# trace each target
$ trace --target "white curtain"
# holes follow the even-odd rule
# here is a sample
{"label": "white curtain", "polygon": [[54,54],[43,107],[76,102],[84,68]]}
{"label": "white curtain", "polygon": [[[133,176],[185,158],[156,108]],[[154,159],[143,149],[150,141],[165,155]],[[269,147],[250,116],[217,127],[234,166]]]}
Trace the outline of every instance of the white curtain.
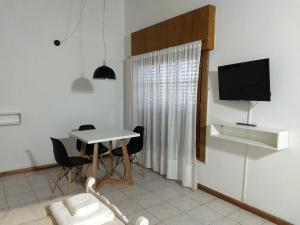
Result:
{"label": "white curtain", "polygon": [[197,92],[198,75],[201,52],[201,41],[195,42],[132,57],[133,107],[133,125],[141,125],[145,127],[145,137],[144,148],[142,152],[142,158],[144,166],[167,176],[168,179],[172,179],[181,180],[183,185],[189,187],[196,188],[195,168],[196,156],[196,114]]}

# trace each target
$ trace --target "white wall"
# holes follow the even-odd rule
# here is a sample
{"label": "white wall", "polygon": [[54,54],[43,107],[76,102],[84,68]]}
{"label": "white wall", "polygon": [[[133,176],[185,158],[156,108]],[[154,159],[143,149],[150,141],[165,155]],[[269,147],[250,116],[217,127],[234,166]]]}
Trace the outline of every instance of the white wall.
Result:
{"label": "white wall", "polygon": [[[93,71],[102,63],[103,55],[102,32],[102,7],[103,1],[95,0],[88,0],[84,13],[81,26],[71,39],[60,47],[56,47],[52,44],[53,40],[61,38],[66,31],[69,20],[71,31],[79,19],[79,8],[84,0],[0,0],[0,112],[11,111],[22,111],[22,125],[14,126],[0,126],[0,172],[37,165],[42,165],[54,162],[52,148],[49,137],[68,137],[69,131],[76,128],[81,124],[92,123],[99,127],[123,126],[123,70],[124,48],[124,0],[107,1],[106,23],[107,57],[107,64],[115,70],[117,77],[116,81],[92,80]],[[78,93],[78,90],[72,90],[72,83],[83,73],[93,86],[93,91],[89,93]]]}
{"label": "white wall", "polygon": [[[125,28],[127,36],[126,49],[126,54],[130,56],[129,34],[134,31],[210,3],[216,5],[217,10],[216,25],[216,45],[210,56],[210,72],[208,125],[211,121],[220,120],[231,122],[245,121],[247,105],[242,102],[218,101],[217,67],[220,65],[268,57],[271,61],[271,80],[272,102],[259,102],[252,111],[253,122],[259,125],[280,128],[286,128],[290,130],[290,148],[285,151],[274,153],[258,148],[250,148],[249,153],[249,160],[246,200],[249,204],[278,216],[296,224],[300,224],[300,190],[300,123],[299,88],[300,78],[299,74],[300,44],[300,2],[296,0],[285,1],[275,0],[253,0],[249,1],[229,0],[225,1],[217,0],[191,0],[187,1],[181,0],[127,0],[125,5],[126,11],[126,23]],[[240,200],[242,188],[242,178],[245,146],[241,144],[236,144],[207,138],[207,164],[198,163],[198,178],[200,183]]]}

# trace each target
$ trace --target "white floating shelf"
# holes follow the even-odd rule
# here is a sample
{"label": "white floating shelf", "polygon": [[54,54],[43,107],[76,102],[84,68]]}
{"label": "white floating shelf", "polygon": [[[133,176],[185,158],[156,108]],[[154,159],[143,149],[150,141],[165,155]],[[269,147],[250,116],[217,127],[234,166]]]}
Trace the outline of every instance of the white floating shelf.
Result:
{"label": "white floating shelf", "polygon": [[17,125],[21,124],[21,112],[0,112],[0,126],[2,126]]}
{"label": "white floating shelf", "polygon": [[289,135],[287,130],[281,130],[277,129],[260,127],[261,126],[253,127],[247,126],[234,124],[225,122],[217,122],[210,125],[210,136],[221,139],[245,144],[271,150],[276,151],[282,150],[288,148],[288,143]]}

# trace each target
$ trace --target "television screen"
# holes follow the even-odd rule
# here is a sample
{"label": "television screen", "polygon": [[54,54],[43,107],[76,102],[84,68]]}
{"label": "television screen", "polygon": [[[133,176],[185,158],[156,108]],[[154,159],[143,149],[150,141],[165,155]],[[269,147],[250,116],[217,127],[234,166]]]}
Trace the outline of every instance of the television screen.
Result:
{"label": "television screen", "polygon": [[258,60],[228,65],[218,67],[219,89],[219,94],[220,100],[237,100],[260,101],[270,101],[271,94],[270,91],[270,86],[269,63],[269,59],[262,59]]}

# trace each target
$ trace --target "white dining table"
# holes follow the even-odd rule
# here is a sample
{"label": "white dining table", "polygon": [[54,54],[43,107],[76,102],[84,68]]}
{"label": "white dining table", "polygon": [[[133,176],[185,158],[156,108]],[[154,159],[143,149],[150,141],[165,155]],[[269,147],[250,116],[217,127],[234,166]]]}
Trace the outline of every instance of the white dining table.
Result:
{"label": "white dining table", "polygon": [[[141,134],[130,131],[118,128],[103,128],[99,129],[88,130],[78,131],[74,131],[70,132],[70,136],[71,136],[85,143],[81,145],[81,154],[84,155],[85,148],[86,144],[94,144],[93,159],[93,176],[96,180],[96,188],[105,184],[127,184],[129,185],[133,183],[132,178],[130,162],[127,149],[127,145],[126,140],[135,137],[139,137]],[[111,160],[111,168],[110,173],[107,173],[105,177],[101,179],[97,179],[98,154],[99,144],[103,142],[109,142],[109,153]],[[111,178],[114,171],[114,164],[112,152],[112,141],[116,141],[120,139],[122,148],[125,168],[125,177],[118,179]]]}

